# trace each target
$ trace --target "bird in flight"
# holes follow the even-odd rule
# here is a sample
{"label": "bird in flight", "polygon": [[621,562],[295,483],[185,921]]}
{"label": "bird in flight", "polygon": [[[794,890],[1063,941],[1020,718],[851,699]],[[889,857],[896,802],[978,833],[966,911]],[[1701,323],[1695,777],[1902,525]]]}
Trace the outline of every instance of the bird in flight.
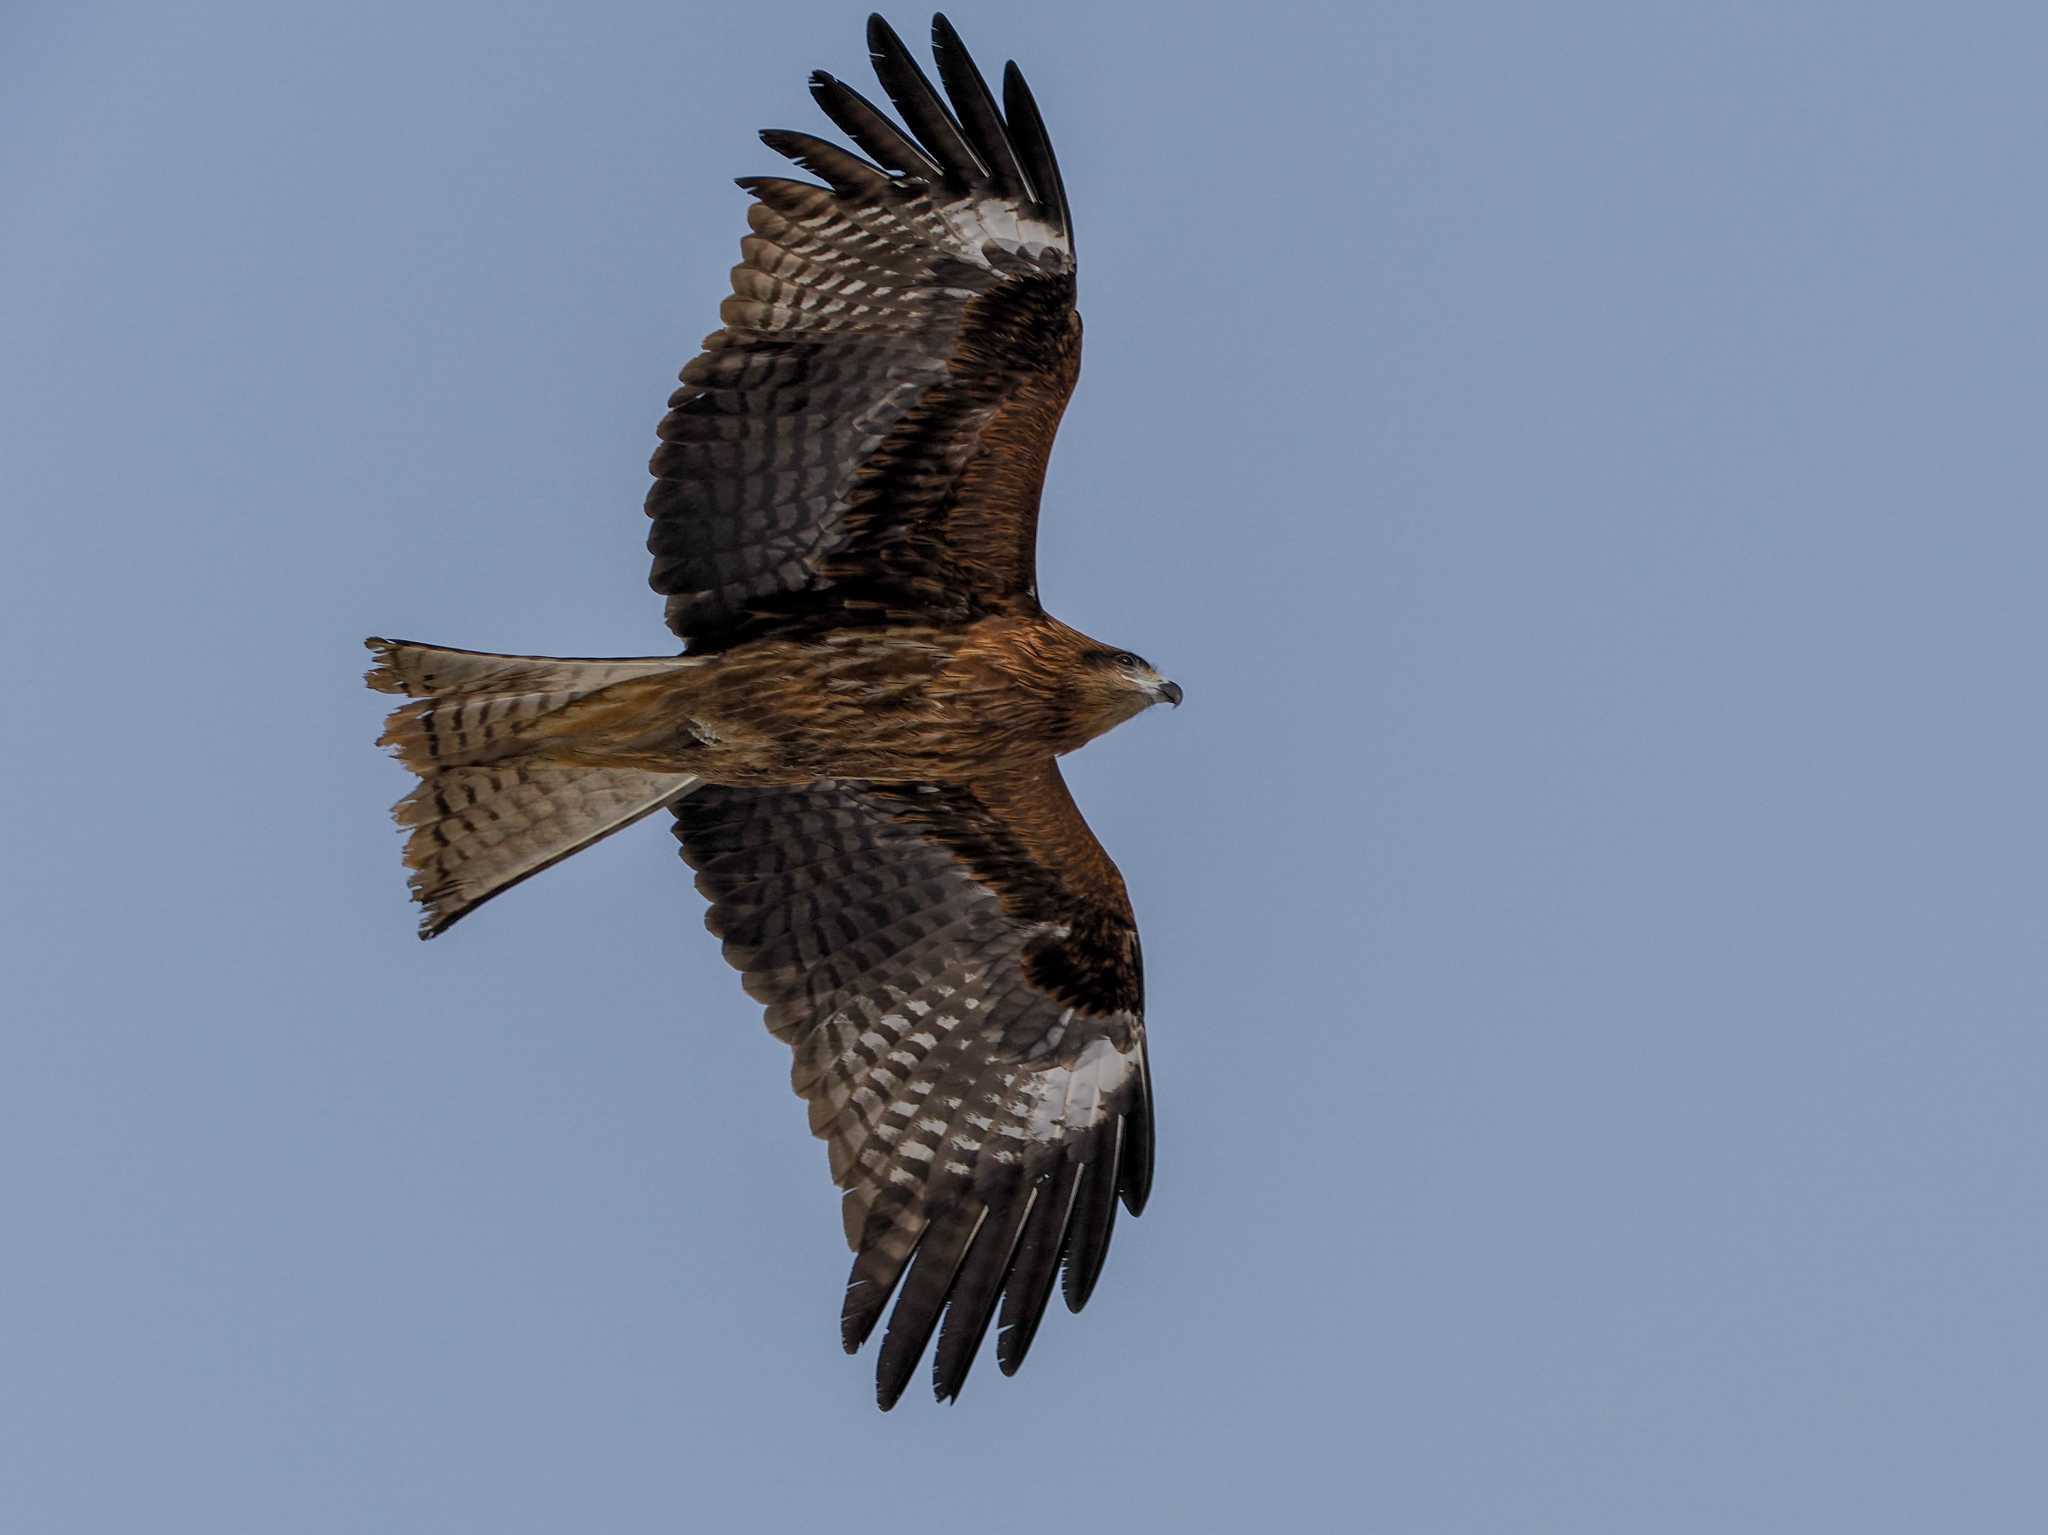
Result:
{"label": "bird in flight", "polygon": [[1007,1375],[1024,1361],[1056,1283],[1078,1312],[1098,1281],[1119,1204],[1138,1215],[1150,1189],[1153,1143],[1139,939],[1123,880],[1072,801],[1055,759],[1181,690],[1137,655],[1069,628],[1039,605],[1035,530],[1049,450],[1078,373],[1081,344],[1070,207],[1039,110],[1014,63],[1005,67],[1000,105],[943,15],[931,29],[942,97],[886,22],[869,18],[870,59],[901,123],[828,73],[811,76],[813,98],[862,154],[796,131],[761,138],[818,180],[747,177],[749,227],[716,330],[682,371],[651,463],[651,582],[684,649],[679,656],[582,660],[490,654],[373,637],[370,687],[404,696],[381,739],[421,781],[395,808],[427,938],[503,891],[655,811],[667,809],[726,956],[793,1055],[793,1079],[840,1188],[853,1266],[841,1314],[850,1353],[889,1315],[876,1366],[879,1404],[894,1405],[932,1341],[936,1396],[954,1399],[998,1310],[997,1362]]}

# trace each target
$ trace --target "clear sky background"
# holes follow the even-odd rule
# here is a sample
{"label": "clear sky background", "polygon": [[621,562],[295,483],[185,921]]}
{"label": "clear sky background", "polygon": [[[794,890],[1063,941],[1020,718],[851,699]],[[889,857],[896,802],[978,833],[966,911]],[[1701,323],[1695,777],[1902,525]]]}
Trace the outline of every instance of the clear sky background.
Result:
{"label": "clear sky background", "polygon": [[823,1156],[659,822],[575,858],[430,946],[415,942],[388,806],[407,779],[372,746],[385,701],[360,688],[365,633],[576,655],[669,649],[644,573],[643,469],[673,373],[714,323],[764,125],[820,129],[805,71],[867,79],[860,5],[10,5],[0,23],[0,627],[8,646],[0,929],[0,1529],[26,1532],[472,1532],[1322,1527],[1397,1532],[1999,1531],[2048,1528],[2048,970],[2043,136],[2048,16],[2037,4],[960,5],[953,15],[986,67],[1024,63],[1063,157],[1078,222],[1089,357],[1047,489],[1041,584],[1055,612],[1156,660],[1189,694],[1068,760],[1077,798],[1128,876],[1145,934],[1161,1140],[1152,1209],[1124,1224],[1088,1313],[1051,1316],[1021,1377],[983,1361],[959,1405],[874,1412],[871,1362],[836,1347],[845,1257]]}

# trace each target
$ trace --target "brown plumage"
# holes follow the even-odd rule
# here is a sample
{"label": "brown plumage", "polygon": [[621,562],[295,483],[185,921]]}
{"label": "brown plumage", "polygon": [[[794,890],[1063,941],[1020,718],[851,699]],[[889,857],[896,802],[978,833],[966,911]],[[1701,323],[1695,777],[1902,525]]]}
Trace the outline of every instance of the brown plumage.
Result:
{"label": "brown plumage", "polygon": [[762,137],[825,183],[749,177],[750,227],[717,330],[682,372],[651,467],[652,577],[684,654],[612,661],[499,656],[375,639],[371,686],[412,698],[391,715],[383,741],[421,781],[397,808],[425,937],[578,849],[666,805],[727,956],[794,1055],[793,1081],[828,1149],[855,1258],[842,1316],[847,1349],[857,1349],[895,1302],[877,1361],[879,1401],[893,1406],[936,1331],[935,1390],[953,1398],[992,1319],[1005,1372],[1022,1363],[1057,1278],[1078,1311],[1099,1276],[1119,1200],[1136,1215],[1150,1187],[1152,1140],[1139,942],[1123,881],[1069,797],[1054,760],[1152,704],[1181,698],[1146,662],[1073,631],[1039,607],[1034,566],[1037,509],[1051,443],[1079,370],[1080,334],[1068,200],[1035,104],[1013,64],[999,106],[943,16],[932,35],[944,99],[879,17],[868,25],[874,67],[908,131],[830,75],[813,75],[813,96],[868,159],[799,132]]}

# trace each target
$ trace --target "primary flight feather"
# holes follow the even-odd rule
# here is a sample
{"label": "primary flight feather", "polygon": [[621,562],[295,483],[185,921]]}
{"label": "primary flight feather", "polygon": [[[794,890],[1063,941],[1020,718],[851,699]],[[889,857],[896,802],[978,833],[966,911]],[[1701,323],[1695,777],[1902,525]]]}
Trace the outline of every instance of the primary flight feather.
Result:
{"label": "primary flight feather", "polygon": [[1137,656],[1090,639],[1042,610],[1034,571],[1037,510],[1050,446],[1078,372],[1081,338],[1068,199],[1038,110],[1014,63],[1005,69],[1000,106],[945,17],[932,24],[941,95],[883,20],[868,26],[871,61],[901,124],[838,79],[814,74],[812,95],[863,155],[798,132],[767,131],[763,141],[820,180],[747,177],[750,228],[716,330],[682,371],[651,466],[652,577],[683,655],[598,661],[494,655],[375,638],[371,687],[405,695],[382,739],[421,780],[396,809],[427,937],[523,879],[665,807],[728,958],[794,1055],[793,1080],[828,1151],[855,1257],[841,1322],[851,1352],[888,1316],[877,1363],[880,1405],[893,1406],[933,1340],[936,1395],[955,1397],[992,1321],[1004,1372],[1022,1364],[1056,1283],[1077,1312],[1098,1279],[1119,1204],[1137,1215],[1150,1187],[1153,1138],[1139,940],[1122,879],[1071,800],[1054,759],[1180,690]]}

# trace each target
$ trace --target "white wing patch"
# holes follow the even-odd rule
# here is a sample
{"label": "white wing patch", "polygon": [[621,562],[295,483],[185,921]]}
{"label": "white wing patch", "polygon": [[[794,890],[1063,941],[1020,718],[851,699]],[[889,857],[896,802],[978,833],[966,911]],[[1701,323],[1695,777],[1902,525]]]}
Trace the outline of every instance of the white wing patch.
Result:
{"label": "white wing patch", "polygon": [[1090,1041],[1073,1064],[1033,1074],[1019,1085],[1028,1101],[1027,1131],[1034,1139],[1055,1140],[1093,1127],[1106,1117],[1108,1103],[1138,1069],[1139,1056],[1120,1052],[1106,1037]]}
{"label": "white wing patch", "polygon": [[[1049,250],[1071,256],[1069,238],[1061,231],[1008,198],[979,197],[939,205],[937,211],[957,243],[958,255],[986,269],[992,265],[984,250],[990,244],[1038,263]],[[1070,263],[1060,262],[1047,264],[1063,269]]]}

